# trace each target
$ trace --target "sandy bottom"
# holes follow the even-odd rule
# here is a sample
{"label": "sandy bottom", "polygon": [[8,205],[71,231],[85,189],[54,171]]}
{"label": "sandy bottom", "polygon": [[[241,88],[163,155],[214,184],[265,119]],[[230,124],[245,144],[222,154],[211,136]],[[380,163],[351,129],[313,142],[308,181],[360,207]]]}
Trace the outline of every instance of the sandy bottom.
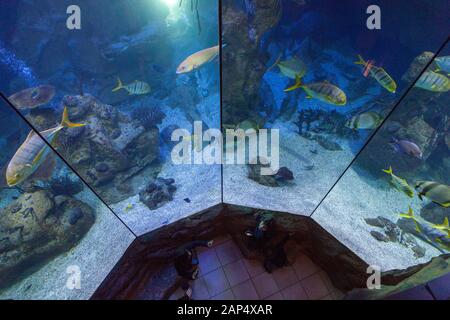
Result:
{"label": "sandy bottom", "polygon": [[[305,215],[310,215],[315,208],[353,158],[353,154],[349,150],[335,151],[327,151],[316,142],[303,138],[296,133],[298,127],[287,124],[277,123],[273,126],[280,129],[280,167],[285,166],[293,172],[294,176],[293,183],[280,187],[270,187],[264,186],[248,178],[247,166],[243,165],[224,165],[224,203]],[[315,165],[311,170],[305,169],[311,163]],[[317,154],[313,154],[310,150],[317,150]]]}
{"label": "sandy bottom", "polygon": [[177,189],[173,196],[173,200],[154,210],[151,210],[139,200],[139,194],[111,206],[115,213],[139,236],[176,221],[214,206],[221,203],[221,170],[219,165],[210,166],[206,165],[174,165],[170,162],[166,162],[163,166],[162,170],[158,177],[175,179],[175,185]]}
{"label": "sandy bottom", "polygon": [[[89,204],[96,214],[96,222],[80,242],[72,249],[58,256],[37,271],[27,277],[23,280],[0,292],[0,299],[34,300],[39,299],[61,300],[66,299],[89,299],[135,238],[110,210],[105,207],[90,191],[86,190],[76,196],[81,200]],[[81,272],[81,289],[70,290],[65,286],[70,274],[65,272],[69,266],[78,266]]]}
{"label": "sandy bottom", "polygon": [[370,184],[353,170],[349,169],[346,174],[339,182],[312,217],[327,230],[369,264],[381,267],[383,271],[394,269],[401,269],[429,261],[433,257],[442,254],[436,248],[416,238],[418,244],[426,249],[425,257],[419,258],[414,257],[412,250],[398,243],[378,241],[370,235],[370,231],[378,229],[365,224],[364,218],[374,218],[382,216],[394,222],[398,221],[398,213],[407,211],[410,204],[415,212],[419,212],[420,208],[424,205],[417,197],[412,199],[390,187],[388,183],[389,179],[373,180]]}

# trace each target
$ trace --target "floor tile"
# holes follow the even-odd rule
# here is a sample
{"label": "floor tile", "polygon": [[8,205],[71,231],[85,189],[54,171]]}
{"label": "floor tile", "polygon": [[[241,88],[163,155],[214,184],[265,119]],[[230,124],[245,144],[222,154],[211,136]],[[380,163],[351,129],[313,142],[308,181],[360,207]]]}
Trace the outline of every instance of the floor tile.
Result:
{"label": "floor tile", "polygon": [[210,296],[215,296],[225,291],[230,288],[228,281],[222,268],[220,268],[213,271],[204,276],[204,280]]}
{"label": "floor tile", "polygon": [[232,288],[234,295],[237,300],[258,300],[260,299],[255,289],[251,280],[247,280],[247,281],[240,284]]}
{"label": "floor tile", "polygon": [[234,295],[231,289],[228,290],[218,295],[211,298],[211,300],[235,300],[235,299]]}
{"label": "floor tile", "polygon": [[326,296],[330,293],[327,288],[319,272],[315,274],[302,280],[301,283],[302,286],[311,300],[317,300],[322,298]]}
{"label": "floor tile", "polygon": [[222,235],[213,239],[213,246],[215,247],[226,242],[231,240],[232,238],[229,234],[225,234],[223,235]]}
{"label": "floor tile", "polygon": [[321,271],[320,274],[328,290],[331,292],[335,290],[337,289],[333,286],[333,285],[328,275],[325,271]]}
{"label": "floor tile", "polygon": [[239,248],[238,247],[233,241],[228,241],[226,242],[221,244],[215,247],[216,252],[219,259],[223,267],[224,266],[239,259],[243,258]]}
{"label": "floor tile", "polygon": [[210,297],[205,282],[203,278],[198,278],[197,280],[193,281],[191,281],[192,294],[192,298],[195,300],[208,300]]}
{"label": "floor tile", "polygon": [[284,298],[281,292],[278,292],[264,299],[265,300],[284,300]]}
{"label": "floor tile", "polygon": [[279,289],[272,275],[268,273],[263,273],[253,278],[252,278],[255,288],[259,296],[259,297],[263,299],[279,291]]}
{"label": "floor tile", "polygon": [[272,274],[279,289],[283,289],[292,285],[298,282],[299,281],[295,273],[294,269],[290,266],[286,267],[285,267],[275,270]]}
{"label": "floor tile", "polygon": [[299,280],[301,280],[321,270],[320,269],[320,268],[313,263],[310,258],[303,254],[300,254],[297,258],[293,265],[293,267],[297,276]]}
{"label": "floor tile", "polygon": [[282,289],[282,294],[285,300],[308,300],[308,297],[306,293],[300,283],[298,283],[283,290]]}
{"label": "floor tile", "polygon": [[223,267],[225,273],[230,284],[230,286],[234,286],[245,281],[249,279],[250,277],[249,275],[242,259],[241,259],[227,265]]}
{"label": "floor tile", "polygon": [[218,258],[214,249],[210,248],[209,250],[203,252],[198,255],[200,268],[200,273],[201,275],[205,275],[215,270],[221,266],[220,262]]}
{"label": "floor tile", "polygon": [[251,259],[253,260],[243,259],[244,263],[248,272],[251,277],[254,277],[260,274],[265,272],[264,268],[261,263],[260,261]]}

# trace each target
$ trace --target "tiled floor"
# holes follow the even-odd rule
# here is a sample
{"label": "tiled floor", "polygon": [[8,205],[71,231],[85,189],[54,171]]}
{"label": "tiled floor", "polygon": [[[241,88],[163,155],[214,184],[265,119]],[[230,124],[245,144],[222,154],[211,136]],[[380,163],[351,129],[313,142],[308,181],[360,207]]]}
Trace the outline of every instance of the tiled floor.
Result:
{"label": "tiled floor", "polygon": [[238,247],[228,235],[215,239],[213,248],[203,248],[199,250],[200,270],[200,275],[198,279],[192,282],[194,300],[204,300],[208,299],[219,300],[259,300],[263,299],[272,300],[295,300],[340,299],[344,295],[333,287],[327,275],[305,255],[299,255],[293,265],[279,269],[271,274],[267,273],[258,261],[244,259]]}

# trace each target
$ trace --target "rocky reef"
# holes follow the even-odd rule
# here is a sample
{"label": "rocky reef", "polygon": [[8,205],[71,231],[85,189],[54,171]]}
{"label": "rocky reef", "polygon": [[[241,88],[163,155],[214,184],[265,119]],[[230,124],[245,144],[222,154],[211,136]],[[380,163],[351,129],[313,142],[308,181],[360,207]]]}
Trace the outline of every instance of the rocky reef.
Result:
{"label": "rocky reef", "polygon": [[264,74],[267,68],[262,60],[259,52],[259,48],[261,37],[269,30],[278,23],[280,16],[281,4],[279,0],[252,0],[246,1],[247,12],[239,9],[234,6],[232,0],[228,0],[224,2],[223,21],[223,37],[224,41],[228,45],[224,48],[223,55],[223,82],[227,84],[224,88],[223,97],[223,110],[226,123],[236,124],[245,119],[254,118],[257,114],[258,107],[261,101],[259,94],[261,82]]}
{"label": "rocky reef", "polygon": [[153,180],[147,185],[139,193],[139,197],[140,201],[146,205],[150,210],[154,210],[162,206],[166,203],[173,200],[173,195],[176,191],[175,180],[171,179],[158,178]]}
{"label": "rocky reef", "polygon": [[34,270],[53,257],[72,248],[89,230],[95,221],[95,216],[91,207],[81,201],[66,195],[54,195],[48,191],[38,189],[34,192],[21,194],[18,198],[8,206],[0,210],[0,288],[10,285],[30,271]]}
{"label": "rocky reef", "polygon": [[[87,126],[65,130],[58,138],[56,147],[63,157],[67,160],[77,173],[81,175],[86,182],[92,186],[107,203],[115,203],[137,193],[139,188],[128,181],[130,179],[150,166],[154,165],[154,174],[158,174],[159,140],[159,131],[157,126],[165,116],[158,108],[149,106],[146,117],[133,117],[121,112],[115,107],[102,103],[91,95],[64,96],[63,104],[68,107],[70,120],[86,124]],[[39,112],[28,115],[32,123],[36,123],[41,116]],[[54,115],[45,119],[52,119],[57,117]],[[144,113],[139,110],[139,114]]]}
{"label": "rocky reef", "polygon": [[248,178],[249,178],[264,186],[275,187],[285,186],[286,185],[294,180],[293,172],[286,167],[281,167],[275,172],[271,175],[261,175],[261,168],[269,169],[270,165],[266,159],[259,156],[256,164],[247,164]]}

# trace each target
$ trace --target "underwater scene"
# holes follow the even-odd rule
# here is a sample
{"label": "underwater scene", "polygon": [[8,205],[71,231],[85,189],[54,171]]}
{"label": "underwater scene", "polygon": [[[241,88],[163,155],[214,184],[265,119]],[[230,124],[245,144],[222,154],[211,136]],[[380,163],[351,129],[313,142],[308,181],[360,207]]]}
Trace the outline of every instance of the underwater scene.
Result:
{"label": "underwater scene", "polygon": [[[407,267],[429,261],[431,257],[450,252],[450,112],[450,81],[448,77],[450,69],[450,44],[449,41],[434,60],[424,56],[417,58],[414,63],[432,63],[420,76],[406,96],[398,105],[379,130],[339,181],[312,216],[319,223],[370,264],[380,266],[383,271]],[[416,75],[414,69],[408,70]]]}
{"label": "underwater scene", "polygon": [[[2,170],[0,197],[0,299],[88,299],[108,274],[134,239],[134,236],[125,226],[65,164],[26,123],[5,101],[1,100],[0,105],[0,142],[2,149],[0,156],[0,166]],[[35,171],[36,183],[24,185],[20,188],[8,186],[32,168],[25,162],[37,157],[36,151],[42,152],[42,169]],[[63,128],[60,124],[42,134],[52,139]]]}
{"label": "underwater scene", "polygon": [[[21,114],[51,143],[72,168],[137,236],[220,203],[221,199],[220,165],[175,165],[171,159],[171,152],[173,148],[172,133],[177,129],[185,130],[195,152],[203,146],[193,129],[193,122],[201,121],[203,131],[209,128],[220,128],[218,1],[156,0],[98,1],[82,0],[77,2],[81,19],[80,29],[70,29],[66,10],[72,3],[68,1],[6,1],[0,4],[1,27],[0,36],[0,89]],[[39,183],[41,178],[33,173],[43,168],[41,161],[10,183],[9,187],[21,190],[27,185]],[[44,132],[60,124],[71,129],[61,130],[56,138]],[[67,111],[67,122],[60,122],[65,107]]]}
{"label": "underwater scene", "polygon": [[[449,14],[443,10],[449,4],[443,1],[377,1],[382,9],[382,30],[371,30],[366,25],[367,9],[372,3],[368,1],[309,0],[304,1],[276,0],[253,1],[224,0],[222,4],[222,29],[224,46],[222,59],[223,87],[222,121],[224,128],[279,130],[279,170],[272,175],[259,174],[271,161],[270,157],[258,156],[258,163],[223,166],[224,202],[233,204],[305,215],[311,215],[364,145],[413,83],[418,75],[442,46],[448,36]],[[449,90],[445,66],[439,74],[432,73],[421,85],[426,88],[419,91],[436,99]],[[428,152],[414,150],[418,163],[427,163],[431,166],[438,166],[436,158],[428,158]],[[383,144],[382,151],[391,152],[405,137],[393,134],[391,146]],[[441,141],[448,127],[439,122],[431,125]],[[344,224],[331,213],[322,219],[329,219],[338,224]],[[444,176],[446,169],[440,168],[442,183],[450,183]],[[369,181],[373,178],[360,174],[357,179]],[[349,202],[355,196],[351,191],[345,196]],[[370,200],[376,196],[371,193],[363,193]],[[413,120],[411,114],[401,124]],[[429,147],[427,139],[420,148]],[[383,154],[377,152],[376,157],[385,158]],[[359,216],[358,212],[353,214],[353,219]]]}

